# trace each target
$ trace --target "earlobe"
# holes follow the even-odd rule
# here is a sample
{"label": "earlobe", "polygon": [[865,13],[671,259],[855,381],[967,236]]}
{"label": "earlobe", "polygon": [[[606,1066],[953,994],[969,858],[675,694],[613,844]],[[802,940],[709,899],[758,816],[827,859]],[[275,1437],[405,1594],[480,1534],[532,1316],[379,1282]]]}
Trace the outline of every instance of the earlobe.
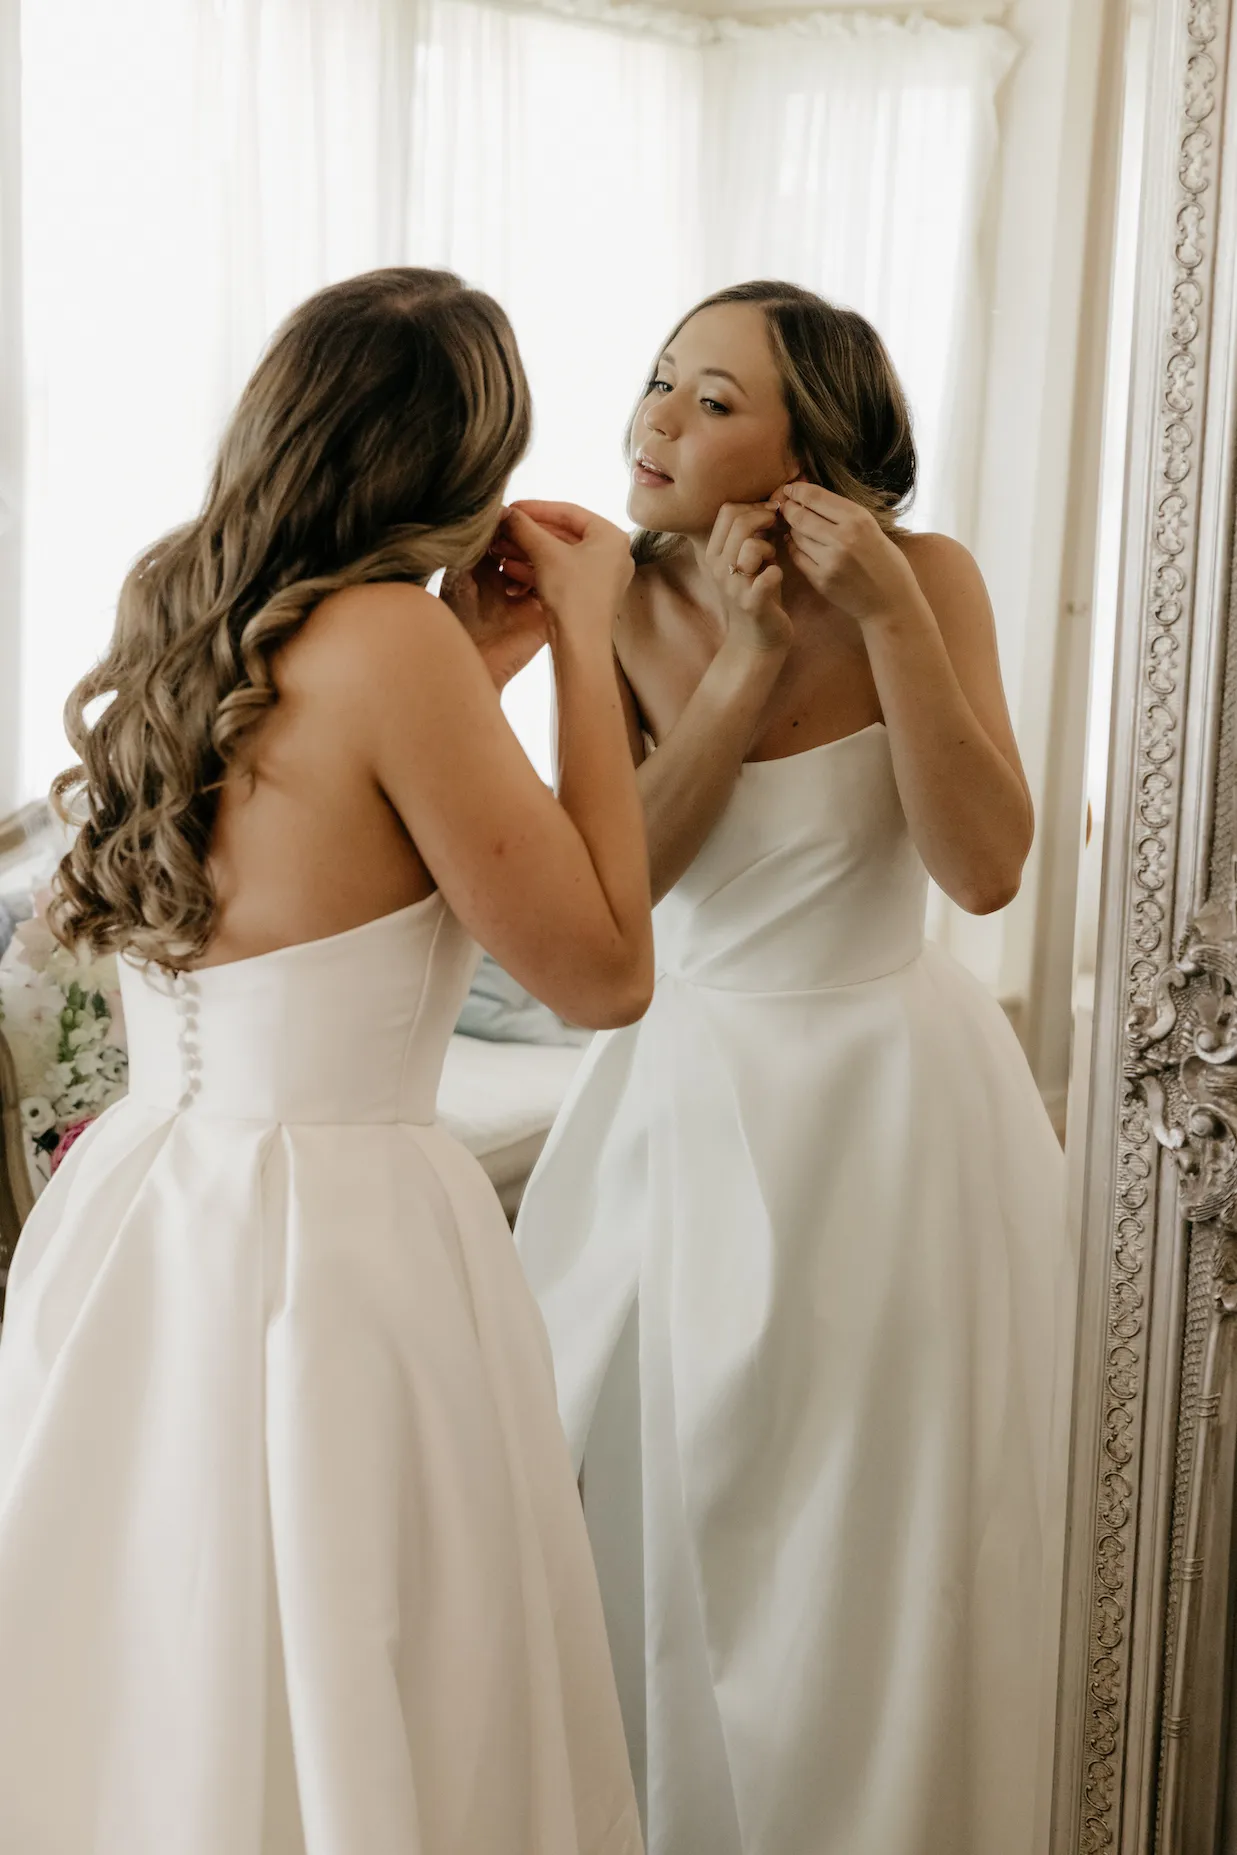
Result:
{"label": "earlobe", "polygon": [[809,481],[798,461],[792,458],[787,465],[786,473],[782,478],[774,495],[778,495],[793,483]]}
{"label": "earlobe", "polygon": [[792,458],[788,462],[785,473],[771,494],[770,498],[781,515],[781,494],[793,483],[807,480],[798,461]]}

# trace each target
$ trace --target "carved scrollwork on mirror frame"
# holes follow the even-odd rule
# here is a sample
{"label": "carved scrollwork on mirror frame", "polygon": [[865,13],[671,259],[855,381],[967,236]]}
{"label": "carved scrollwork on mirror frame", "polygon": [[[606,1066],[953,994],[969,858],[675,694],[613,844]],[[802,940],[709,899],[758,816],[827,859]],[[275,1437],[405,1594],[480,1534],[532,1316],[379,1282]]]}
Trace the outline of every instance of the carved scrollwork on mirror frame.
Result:
{"label": "carved scrollwork on mirror frame", "polygon": [[1173,1532],[1170,1556],[1156,1846],[1164,1851],[1215,1846],[1224,1829],[1218,1784],[1189,1780],[1192,1753],[1216,1767],[1224,1757],[1221,1744],[1198,1745],[1199,1735],[1216,1740],[1216,1726],[1230,1705],[1231,1659],[1217,1640],[1231,1631],[1234,1459],[1231,1433],[1225,1446],[1222,1418],[1233,1416],[1233,1318],[1237,1311],[1237,865],[1233,859],[1224,893],[1210,901],[1190,923],[1173,964],[1156,977],[1149,1002],[1133,1013],[1127,1028],[1126,1077],[1146,1104],[1153,1136],[1176,1163],[1178,1210],[1190,1227],[1191,1249],[1184,1329]]}
{"label": "carved scrollwork on mirror frame", "polygon": [[1226,896],[1209,903],[1190,924],[1174,962],[1155,978],[1150,1002],[1132,1013],[1128,1026],[1126,1074],[1144,1096],[1156,1140],[1173,1155],[1178,1168],[1180,1212],[1192,1223],[1217,1224],[1237,1243],[1237,860]]}
{"label": "carved scrollwork on mirror frame", "polygon": [[1053,1855],[1228,1855],[1220,1834],[1237,1834],[1237,1774],[1228,1797],[1217,1774],[1237,1767],[1237,1651],[1237,808],[1222,796],[1237,776],[1237,652],[1230,606],[1237,402],[1237,114],[1228,107],[1236,0],[1151,0],[1150,92],[1146,122],[1116,676],[1085,1166],[1080,1187],[1082,1264],[1052,1842]]}

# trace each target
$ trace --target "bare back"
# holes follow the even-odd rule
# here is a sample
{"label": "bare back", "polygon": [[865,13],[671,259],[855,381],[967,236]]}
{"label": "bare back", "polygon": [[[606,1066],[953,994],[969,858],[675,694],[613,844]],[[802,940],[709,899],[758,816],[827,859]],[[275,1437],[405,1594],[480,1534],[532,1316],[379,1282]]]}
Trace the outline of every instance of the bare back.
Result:
{"label": "bare back", "polygon": [[[276,701],[254,730],[248,766],[225,784],[210,855],[220,919],[202,964],[216,966],[348,931],[439,892],[458,923],[520,983],[573,1022],[599,1029],[640,1016],[651,992],[653,965],[645,844],[613,668],[611,633],[617,590],[582,608],[568,579],[562,600],[574,621],[554,648],[568,698],[561,714],[567,764],[560,798],[542,783],[512,731],[481,653],[451,608],[416,585],[400,582],[352,585],[326,598],[275,658]],[[611,556],[629,573],[624,536],[577,510],[587,534],[575,553],[555,541],[581,585],[589,585]]]}
{"label": "bare back", "polygon": [[222,790],[209,863],[219,901],[219,926],[202,963],[209,966],[332,935],[426,898],[437,885],[378,779],[349,682],[339,677],[337,659],[346,654],[363,660],[368,638],[355,593],[327,599],[279,654],[274,667],[278,699],[253,732],[245,772],[232,772]]}

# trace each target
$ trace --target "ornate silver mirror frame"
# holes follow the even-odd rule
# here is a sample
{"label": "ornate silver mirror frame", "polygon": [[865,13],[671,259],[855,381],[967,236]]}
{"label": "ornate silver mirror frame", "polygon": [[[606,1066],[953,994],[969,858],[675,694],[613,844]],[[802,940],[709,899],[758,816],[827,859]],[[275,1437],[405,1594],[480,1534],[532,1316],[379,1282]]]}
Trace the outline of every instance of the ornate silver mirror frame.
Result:
{"label": "ornate silver mirror frame", "polygon": [[1237,434],[1237,0],[1154,0],[1132,375],[1126,509],[1081,1241],[1081,1274],[1052,1855],[1219,1855],[1237,1848],[1237,1192],[1237,618],[1234,614],[1234,456]]}

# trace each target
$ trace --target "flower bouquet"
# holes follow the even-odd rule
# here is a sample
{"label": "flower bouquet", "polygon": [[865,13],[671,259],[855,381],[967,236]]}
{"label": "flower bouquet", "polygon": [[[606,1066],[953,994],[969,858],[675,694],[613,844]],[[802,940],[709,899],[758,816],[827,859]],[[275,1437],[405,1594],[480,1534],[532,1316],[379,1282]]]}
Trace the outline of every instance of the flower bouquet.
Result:
{"label": "flower bouquet", "polygon": [[42,1188],[80,1133],[107,1107],[126,1092],[128,1069],[115,956],[84,962],[57,942],[46,921],[48,890],[36,893],[34,917],[20,924],[0,964],[0,1018],[16,1069],[27,1157],[36,1194]]}

